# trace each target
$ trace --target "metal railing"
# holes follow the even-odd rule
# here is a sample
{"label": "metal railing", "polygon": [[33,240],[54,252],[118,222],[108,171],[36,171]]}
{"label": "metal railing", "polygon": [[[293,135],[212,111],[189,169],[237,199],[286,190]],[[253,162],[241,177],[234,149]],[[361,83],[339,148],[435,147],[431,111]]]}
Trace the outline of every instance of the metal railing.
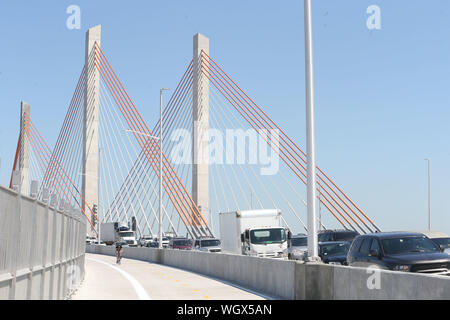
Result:
{"label": "metal railing", "polygon": [[61,209],[53,207],[36,199],[28,197],[4,187],[0,185],[0,300],[11,299],[23,300],[28,299],[65,299],[77,288],[84,277],[84,263],[86,227],[85,219],[75,210]]}

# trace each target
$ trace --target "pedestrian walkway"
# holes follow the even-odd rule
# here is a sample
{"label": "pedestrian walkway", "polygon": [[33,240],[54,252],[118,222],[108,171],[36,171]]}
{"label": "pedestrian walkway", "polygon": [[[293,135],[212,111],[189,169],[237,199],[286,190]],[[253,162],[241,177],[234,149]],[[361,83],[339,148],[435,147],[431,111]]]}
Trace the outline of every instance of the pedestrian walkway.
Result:
{"label": "pedestrian walkway", "polygon": [[256,300],[267,299],[268,297],[207,277],[179,269],[143,261],[122,258],[121,265],[115,264],[115,257],[111,256],[92,254],[86,254],[86,270],[85,279],[80,287],[71,298],[75,300],[144,300],[148,299],[161,300],[225,300],[229,299],[238,300]]}

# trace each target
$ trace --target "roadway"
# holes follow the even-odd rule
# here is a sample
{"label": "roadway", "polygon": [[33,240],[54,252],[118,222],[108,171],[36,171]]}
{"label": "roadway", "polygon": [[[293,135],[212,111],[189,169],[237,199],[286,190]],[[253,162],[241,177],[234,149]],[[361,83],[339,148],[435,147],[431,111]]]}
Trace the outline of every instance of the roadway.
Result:
{"label": "roadway", "polygon": [[115,263],[115,257],[110,256],[86,253],[85,268],[85,278],[80,287],[72,296],[71,300],[200,300],[226,300],[230,299],[237,300],[262,300],[271,298],[261,294],[227,283],[184,270],[147,262],[123,258],[120,266]]}

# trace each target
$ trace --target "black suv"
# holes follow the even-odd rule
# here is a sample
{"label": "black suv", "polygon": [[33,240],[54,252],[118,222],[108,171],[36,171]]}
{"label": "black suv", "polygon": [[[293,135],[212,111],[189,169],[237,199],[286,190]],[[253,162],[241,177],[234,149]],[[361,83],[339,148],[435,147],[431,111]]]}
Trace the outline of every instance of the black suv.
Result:
{"label": "black suv", "polygon": [[355,231],[347,230],[322,230],[318,232],[318,242],[322,242],[341,241],[349,241],[351,242],[355,237],[359,235],[360,234]]}
{"label": "black suv", "polygon": [[351,266],[362,267],[367,267],[375,265],[383,269],[433,274],[450,275],[450,255],[443,253],[441,249],[437,244],[421,233],[402,232],[385,232],[381,233],[377,233],[361,235],[355,238],[350,248],[347,258],[347,264]]}

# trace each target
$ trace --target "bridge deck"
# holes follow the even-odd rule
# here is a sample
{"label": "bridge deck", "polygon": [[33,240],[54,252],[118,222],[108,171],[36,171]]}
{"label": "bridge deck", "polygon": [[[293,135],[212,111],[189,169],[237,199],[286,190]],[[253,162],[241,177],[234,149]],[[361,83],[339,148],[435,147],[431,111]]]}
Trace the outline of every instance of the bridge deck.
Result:
{"label": "bridge deck", "polygon": [[190,272],[162,265],[141,261],[123,258],[121,265],[115,265],[115,257],[95,254],[86,254],[86,275],[82,285],[72,297],[73,300],[114,300],[118,299],[123,300],[148,299],[163,300],[198,300],[209,299],[218,300],[233,299],[244,300],[249,299],[256,300],[268,298],[263,295],[236,287],[226,283]]}

